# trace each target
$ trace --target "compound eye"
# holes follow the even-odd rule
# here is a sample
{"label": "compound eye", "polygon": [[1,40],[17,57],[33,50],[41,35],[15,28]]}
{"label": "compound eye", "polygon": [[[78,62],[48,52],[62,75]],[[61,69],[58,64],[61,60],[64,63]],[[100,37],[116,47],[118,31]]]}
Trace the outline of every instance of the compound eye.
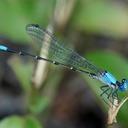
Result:
{"label": "compound eye", "polygon": [[127,79],[122,79],[123,84],[126,80]]}

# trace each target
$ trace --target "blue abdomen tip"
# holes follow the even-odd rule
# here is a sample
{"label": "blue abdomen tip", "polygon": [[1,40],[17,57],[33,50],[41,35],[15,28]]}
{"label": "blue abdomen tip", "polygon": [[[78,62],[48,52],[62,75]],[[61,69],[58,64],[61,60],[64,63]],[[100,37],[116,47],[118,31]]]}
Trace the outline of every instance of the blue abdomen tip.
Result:
{"label": "blue abdomen tip", "polygon": [[0,51],[7,51],[8,49],[6,46],[2,45],[0,45]]}

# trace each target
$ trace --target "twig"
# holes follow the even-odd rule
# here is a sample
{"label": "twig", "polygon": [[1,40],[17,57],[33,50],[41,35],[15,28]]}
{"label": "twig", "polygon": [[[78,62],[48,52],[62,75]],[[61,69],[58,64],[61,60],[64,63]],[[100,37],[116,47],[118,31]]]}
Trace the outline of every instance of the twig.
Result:
{"label": "twig", "polygon": [[[57,0],[56,3],[56,5],[53,16],[47,28],[51,33],[53,33],[53,29],[56,24],[58,26],[61,27],[67,24],[68,21],[70,17],[72,11],[75,4],[74,4],[76,0]],[[47,75],[48,70],[47,67],[47,63],[44,61],[38,61],[34,74],[32,80],[33,85],[34,83],[34,87],[39,88],[40,88],[42,84],[45,80]],[[40,56],[43,56],[44,58],[43,53],[42,55],[43,51],[43,46],[41,49]],[[50,44],[50,39],[49,41],[49,46]],[[46,58],[47,58],[47,54],[45,57]],[[44,37],[45,39],[45,36]],[[45,50],[46,52],[46,49]]]}
{"label": "twig", "polygon": [[[47,66],[47,62],[45,61],[38,61],[37,66],[35,72],[33,76],[32,82],[35,86],[36,88],[40,88],[41,85],[45,79],[47,75],[48,70]],[[45,57],[43,58],[47,58],[48,53],[44,54],[46,55],[43,54],[44,50],[44,49],[42,46],[41,49],[40,56]],[[51,33],[53,33],[53,27],[50,23],[47,28],[47,30]],[[48,37],[44,35],[44,41],[48,41],[47,40],[46,38]],[[50,41],[51,41],[49,38],[48,42],[49,40],[49,44],[50,46]],[[47,51],[49,50],[45,48],[45,52],[46,51]],[[42,43],[44,43],[43,41]]]}
{"label": "twig", "polygon": [[117,122],[116,117],[120,109],[123,105],[128,99],[128,97],[124,98],[118,105],[118,101],[119,100],[115,99],[113,104],[110,105],[108,112],[108,125],[112,124]]}
{"label": "twig", "polygon": [[57,0],[56,4],[56,8],[54,14],[54,18],[53,18],[56,25],[60,28],[64,28],[67,24],[75,6],[76,0]]}

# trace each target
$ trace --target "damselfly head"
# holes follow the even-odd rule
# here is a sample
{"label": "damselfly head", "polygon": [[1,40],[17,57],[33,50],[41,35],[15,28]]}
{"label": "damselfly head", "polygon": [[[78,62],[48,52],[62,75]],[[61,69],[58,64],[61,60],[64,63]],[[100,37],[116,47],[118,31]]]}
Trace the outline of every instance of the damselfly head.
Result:
{"label": "damselfly head", "polygon": [[128,80],[124,79],[122,79],[122,81],[119,86],[120,91],[126,91],[128,88]]}

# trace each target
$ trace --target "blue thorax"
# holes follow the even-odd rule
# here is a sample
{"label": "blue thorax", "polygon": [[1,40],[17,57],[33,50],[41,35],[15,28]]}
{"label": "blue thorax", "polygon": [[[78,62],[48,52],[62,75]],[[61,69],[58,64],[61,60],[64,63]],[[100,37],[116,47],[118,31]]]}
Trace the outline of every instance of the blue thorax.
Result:
{"label": "blue thorax", "polygon": [[120,91],[124,91],[128,90],[128,80],[124,79],[123,78],[121,82],[118,82],[114,76],[110,73],[106,71],[104,72],[100,75],[100,76],[99,80],[103,82],[105,84],[111,87],[112,87],[112,88],[117,86],[118,87]]}
{"label": "blue thorax", "polygon": [[100,75],[100,76],[99,80],[103,82],[105,84],[110,86],[115,85],[116,85],[117,80],[116,79],[112,74],[106,71],[104,72]]}

